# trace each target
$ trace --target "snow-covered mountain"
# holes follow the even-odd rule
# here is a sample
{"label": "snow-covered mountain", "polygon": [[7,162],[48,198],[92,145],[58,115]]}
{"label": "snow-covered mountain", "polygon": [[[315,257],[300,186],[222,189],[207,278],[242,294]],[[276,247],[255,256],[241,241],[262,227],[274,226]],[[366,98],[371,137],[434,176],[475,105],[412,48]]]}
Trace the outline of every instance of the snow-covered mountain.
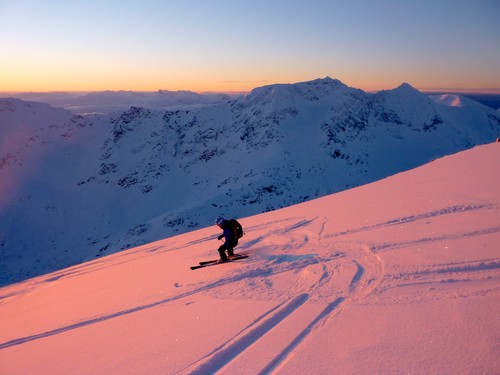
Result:
{"label": "snow-covered mountain", "polygon": [[0,373],[9,375],[146,374],[279,374],[497,374],[500,363],[500,321],[497,316],[500,306],[500,215],[500,177],[498,170],[500,143],[492,143],[439,159],[424,166],[364,186],[278,210],[240,219],[246,231],[236,251],[250,255],[247,259],[192,271],[188,267],[217,256],[219,228],[211,226],[0,288]]}
{"label": "snow-covered mountain", "polygon": [[500,115],[496,111],[462,97],[460,107],[445,97],[427,97],[406,83],[395,89],[372,94],[348,87],[339,81],[327,78],[302,83],[271,85],[255,89],[246,97],[180,110],[158,110],[134,107],[125,112],[105,115],[75,116],[67,111],[40,104],[12,99],[0,99],[0,174],[2,194],[0,211],[1,235],[0,250],[3,258],[0,283],[4,284],[211,224],[218,215],[240,217],[276,209],[371,182],[425,163],[435,158],[494,140],[500,131]]}

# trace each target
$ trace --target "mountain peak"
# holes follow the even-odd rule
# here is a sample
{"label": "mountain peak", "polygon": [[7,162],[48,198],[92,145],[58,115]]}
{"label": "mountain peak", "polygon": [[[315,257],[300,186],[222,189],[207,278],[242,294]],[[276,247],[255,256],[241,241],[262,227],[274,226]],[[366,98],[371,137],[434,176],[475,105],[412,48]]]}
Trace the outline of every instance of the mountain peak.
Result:
{"label": "mountain peak", "polygon": [[403,98],[415,98],[413,99],[421,98],[425,98],[427,101],[427,96],[409,84],[405,82],[399,86],[393,89],[387,90],[382,90],[377,93],[378,97],[387,99],[390,98],[398,100],[402,100],[406,102],[408,100]]}
{"label": "mountain peak", "polygon": [[277,102],[281,102],[284,100],[293,100],[294,97],[299,96],[306,98],[309,100],[317,100],[322,97],[330,95],[340,89],[346,89],[350,88],[339,80],[328,77],[320,78],[308,81],[300,82],[289,84],[275,84],[259,87],[254,89],[247,95],[247,99],[250,99],[250,102],[254,104],[258,102],[264,103]]}
{"label": "mountain peak", "polygon": [[332,77],[327,76],[324,78],[320,78],[305,82],[302,83],[311,84],[321,84],[325,85],[326,84],[331,85],[342,86],[346,86],[340,80],[331,78]]}
{"label": "mountain peak", "polygon": [[393,90],[397,91],[409,93],[412,92],[421,94],[421,92],[412,86],[408,83],[405,82],[403,83],[395,89]]}

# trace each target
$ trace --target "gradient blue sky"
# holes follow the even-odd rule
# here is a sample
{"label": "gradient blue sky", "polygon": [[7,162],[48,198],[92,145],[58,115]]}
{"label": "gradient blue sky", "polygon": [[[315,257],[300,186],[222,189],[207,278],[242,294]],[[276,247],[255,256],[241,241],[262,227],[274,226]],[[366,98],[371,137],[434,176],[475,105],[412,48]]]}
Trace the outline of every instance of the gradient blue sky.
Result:
{"label": "gradient blue sky", "polygon": [[245,91],[265,84],[303,81],[328,76],[339,79],[348,85],[366,90],[391,89],[405,81],[422,90],[458,89],[462,90],[485,89],[500,92],[500,0],[347,0],[343,1],[247,0],[179,0],[175,1],[133,0],[0,0],[0,91],[115,90],[142,90]]}

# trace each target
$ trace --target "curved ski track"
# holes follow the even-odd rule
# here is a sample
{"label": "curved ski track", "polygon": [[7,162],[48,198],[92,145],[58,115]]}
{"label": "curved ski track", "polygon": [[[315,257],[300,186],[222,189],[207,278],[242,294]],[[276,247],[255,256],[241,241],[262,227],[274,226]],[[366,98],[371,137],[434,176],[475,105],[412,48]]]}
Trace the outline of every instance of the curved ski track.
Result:
{"label": "curved ski track", "polygon": [[[357,245],[337,243],[333,246],[324,241],[323,234],[328,221],[318,219],[310,221],[296,221],[284,226],[281,230],[271,232],[252,242],[252,249],[258,258],[259,248],[264,252],[273,246],[279,246],[280,251],[271,252],[278,255],[269,255],[257,266],[251,264],[251,270],[239,269],[231,276],[237,285],[232,285],[240,294],[247,288],[240,283],[250,283],[254,294],[266,296],[280,300],[272,308],[230,339],[201,358],[175,374],[277,374],[299,348],[348,305],[349,301],[362,299],[373,292],[383,276],[383,267],[380,258],[367,247]],[[204,290],[216,298],[232,298],[231,283],[224,281],[224,288]],[[293,281],[280,289],[279,277],[286,274],[289,281],[291,272],[294,276]],[[304,254],[305,247],[311,249],[312,254]],[[294,253],[294,249],[302,249],[300,256]]]}
{"label": "curved ski track", "polygon": [[[248,267],[237,270],[220,284],[221,288],[204,290],[216,298],[226,298],[247,293],[243,298],[265,298],[277,301],[274,307],[219,347],[177,373],[188,374],[275,374],[285,367],[294,354],[335,317],[353,305],[382,303],[387,304],[420,303],[426,300],[461,298],[498,292],[498,270],[500,266],[500,258],[452,263],[408,266],[392,264],[386,268],[382,259],[382,252],[445,240],[459,240],[497,233],[500,227],[483,227],[466,233],[454,232],[435,237],[424,235],[408,241],[364,244],[349,235],[397,225],[412,225],[448,215],[458,216],[467,212],[498,210],[498,205],[484,204],[480,205],[458,205],[416,215],[398,218],[369,226],[338,233],[327,233],[328,218],[318,217],[312,220],[297,218],[259,225],[261,235],[242,247],[247,248],[253,253]],[[423,296],[418,286],[426,285],[430,292]],[[464,286],[458,294],[452,283],[460,283]],[[406,288],[398,293],[384,293],[395,288]],[[473,283],[477,280],[488,280],[487,285]],[[339,241],[344,235],[347,242]]]}

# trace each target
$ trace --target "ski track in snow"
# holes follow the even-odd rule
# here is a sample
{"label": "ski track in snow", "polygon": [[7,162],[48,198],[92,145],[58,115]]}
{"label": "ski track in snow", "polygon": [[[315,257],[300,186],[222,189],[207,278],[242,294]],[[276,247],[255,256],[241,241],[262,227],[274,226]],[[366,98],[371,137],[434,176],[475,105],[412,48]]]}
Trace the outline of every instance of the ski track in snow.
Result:
{"label": "ski track in snow", "polygon": [[[277,301],[275,305],[227,341],[214,348],[201,358],[175,373],[180,374],[238,373],[244,369],[246,373],[271,374],[278,373],[300,346],[351,303],[367,303],[365,298],[376,290],[378,295],[391,288],[427,284],[432,288],[434,284],[469,282],[478,274],[482,277],[491,277],[488,272],[500,269],[500,258],[483,261],[432,265],[427,269],[418,268],[413,271],[407,269],[398,274],[386,274],[379,252],[408,247],[446,239],[458,239],[499,232],[500,227],[487,228],[470,232],[420,238],[413,241],[380,243],[375,245],[336,242],[334,246],[329,239],[364,231],[399,224],[407,224],[434,217],[476,210],[496,209],[489,204],[473,206],[456,206],[388,221],[344,232],[324,235],[328,222],[327,218],[317,218],[310,220],[299,218],[263,223],[247,230],[265,230],[263,235],[243,243],[239,252],[251,254],[250,260],[238,262],[239,266],[220,279],[211,282],[187,286],[190,290],[147,304],[100,316],[49,331],[0,343],[0,350],[49,337],[162,305],[202,293],[217,298],[233,298],[236,294],[244,298],[244,290],[251,290],[255,299],[255,290],[262,289],[257,295]],[[106,260],[102,259],[87,265],[76,266],[42,279],[41,283],[55,282],[62,278],[73,277],[108,267]],[[208,237],[194,242],[165,249],[157,246],[149,246],[138,252],[123,253],[114,265],[138,259],[156,252],[172,251],[203,243],[212,239]],[[278,280],[281,274],[295,274],[293,283],[280,287]],[[418,301],[418,297],[410,294],[405,299],[393,303]],[[471,293],[492,293],[493,289],[472,291]],[[261,355],[244,355],[253,351]],[[296,254],[294,249],[301,249],[302,253]],[[273,251],[272,247],[280,248],[280,252]],[[310,253],[302,252],[306,247]]]}
{"label": "ski track in snow", "polygon": [[429,218],[435,218],[440,216],[468,212],[472,211],[491,210],[500,209],[496,204],[483,204],[481,205],[457,205],[429,212],[394,219],[384,222],[345,231],[329,235],[328,237],[334,237],[378,229],[391,226],[405,224]]}
{"label": "ski track in snow", "polygon": [[[428,283],[430,292],[435,290],[434,284],[445,285],[450,283],[474,281],[476,277],[494,279],[500,266],[500,258],[480,261],[430,265],[428,269],[417,268],[413,271],[406,269],[399,274],[387,274],[382,260],[377,253],[388,250],[406,248],[436,241],[456,240],[500,232],[500,227],[485,228],[465,233],[454,233],[433,237],[424,237],[412,241],[379,243],[375,245],[346,243],[337,243],[335,249],[324,247],[329,239],[364,231],[397,225],[405,225],[446,215],[458,215],[466,212],[499,209],[496,205],[483,204],[479,205],[456,205],[437,210],[395,219],[348,231],[324,235],[327,223],[325,218],[316,231],[310,226],[317,227],[318,219],[276,223],[284,226],[253,240],[249,246],[257,253],[264,251],[265,239],[274,236],[272,241],[283,249],[283,255],[271,256],[251,273],[240,270],[240,281],[246,282],[253,277],[252,288],[269,289],[273,283],[264,279],[274,278],[282,272],[292,272],[296,274],[295,282],[288,286],[291,293],[278,305],[230,340],[178,373],[187,374],[205,374],[212,373],[229,374],[241,372],[261,374],[274,374],[279,372],[298,348],[316,333],[334,316],[349,308],[349,304],[376,304],[378,298],[384,299],[384,292],[393,288],[402,288]],[[437,294],[430,293],[427,299],[456,298],[498,292],[499,287],[476,289],[470,288],[458,294],[454,292],[451,296],[444,292]],[[409,291],[398,301],[384,301],[384,303],[415,303],[423,301],[422,297]],[[310,256],[287,254],[298,246],[311,248]],[[331,300],[326,306],[316,302],[316,295],[321,295],[321,301]],[[224,291],[218,290],[214,297],[223,298]],[[241,284],[224,283],[242,290]],[[376,292],[375,300],[366,298]],[[305,274],[314,275],[308,280]],[[228,299],[232,293],[226,290]],[[252,350],[261,356],[252,355]],[[288,262],[294,266],[284,266]],[[329,257],[325,254],[335,254]],[[343,273],[348,273],[347,279]],[[325,294],[331,295],[325,299]]]}
{"label": "ski track in snow", "polygon": [[[323,233],[327,224],[327,219],[305,220],[298,218],[280,222],[270,222],[259,226],[269,232],[242,245],[239,253],[249,253],[252,257],[247,261],[239,261],[239,266],[217,280],[199,285],[187,285],[188,290],[177,288],[181,293],[153,302],[106,314],[48,331],[0,343],[0,350],[39,340],[127,315],[150,309],[202,293],[217,298],[233,298],[236,294],[244,298],[244,290],[262,290],[256,295],[276,301],[275,306],[229,340],[215,348],[197,361],[177,373],[205,374],[220,371],[224,373],[234,373],[242,368],[249,369],[245,353],[270,344],[275,350],[266,350],[268,357],[251,362],[255,373],[266,374],[275,372],[293,355],[294,351],[339,311],[348,300],[360,298],[370,293],[382,276],[382,265],[378,256],[365,246],[346,244],[337,245],[334,249],[324,245]],[[107,266],[104,258],[89,264],[79,266],[41,278],[37,283],[49,283],[95,271]],[[116,255],[120,258],[115,265],[134,260],[158,251],[173,251],[151,246],[138,251]],[[287,280],[290,273],[295,275],[293,284],[279,285],[280,274]],[[294,253],[294,249],[310,248],[310,253]],[[277,255],[273,255],[272,246],[278,246],[281,250]]]}
{"label": "ski track in snow", "polygon": [[395,242],[389,242],[374,246],[372,249],[378,252],[385,250],[390,250],[400,248],[402,248],[434,242],[446,240],[456,240],[491,234],[500,232],[500,226],[495,227],[487,228],[469,232],[456,233],[448,234],[432,237],[426,237],[411,241]]}
{"label": "ski track in snow", "polygon": [[[340,244],[339,249],[324,248],[324,232],[327,225],[327,219],[323,219],[316,231],[308,227],[319,225],[314,221],[321,221],[319,217],[313,220],[298,220],[280,224],[286,224],[280,229],[276,230],[274,222],[269,228],[269,233],[254,240],[244,247],[251,247],[256,256],[250,259],[264,257],[258,266],[253,265],[247,270],[243,268],[235,271],[229,278],[220,280],[217,284],[203,290],[216,298],[231,298],[235,293],[244,298],[245,285],[250,285],[254,294],[257,287],[263,290],[261,294],[267,297],[282,299],[272,309],[258,318],[249,326],[199,360],[176,373],[181,374],[204,374],[217,373],[224,374],[241,373],[272,374],[278,372],[299,347],[304,343],[340,311],[350,300],[354,301],[370,294],[382,278],[383,268],[380,258],[366,246],[347,244]],[[264,246],[260,247],[271,235],[273,244],[279,243],[283,254],[267,256],[258,253],[266,251]],[[281,273],[295,273],[295,281],[286,286],[286,292],[280,290],[278,279]],[[293,248],[303,248],[305,243],[311,250],[310,254],[293,254]],[[251,352],[261,353],[255,357]],[[324,301],[331,301],[325,305]]]}

